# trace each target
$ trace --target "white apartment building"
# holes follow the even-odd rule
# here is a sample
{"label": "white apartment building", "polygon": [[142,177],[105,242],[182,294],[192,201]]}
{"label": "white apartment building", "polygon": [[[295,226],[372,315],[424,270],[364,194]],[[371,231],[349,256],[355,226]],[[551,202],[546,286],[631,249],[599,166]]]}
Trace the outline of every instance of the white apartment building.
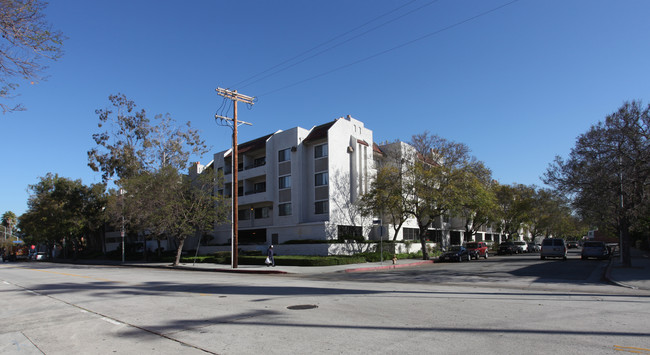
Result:
{"label": "white apartment building", "polygon": [[[308,129],[298,127],[274,133],[239,145],[238,190],[238,208],[239,228],[238,239],[240,244],[255,243],[277,244],[292,240],[317,240],[334,239],[344,235],[363,235],[363,223],[361,215],[351,215],[344,207],[367,191],[373,162],[373,140],[372,131],[366,128],[362,122],[348,116]],[[232,183],[232,148],[215,154],[211,167],[224,173],[224,188],[216,192],[231,197]],[[231,236],[231,224],[215,226],[213,244],[229,243]],[[191,169],[190,174],[201,172],[205,167],[198,164]]]}
{"label": "white apartment building", "polygon": [[[238,235],[239,245],[280,244],[292,240],[317,240],[350,239],[358,236],[378,240],[380,233],[385,240],[393,238],[394,232],[389,221],[384,222],[381,234],[369,216],[362,216],[355,204],[362,194],[368,191],[376,165],[382,162],[385,156],[382,150],[400,149],[405,152],[413,148],[403,143],[395,143],[379,146],[373,143],[373,132],[362,122],[348,116],[308,129],[295,127],[285,131],[279,131],[238,145],[238,218],[239,222]],[[197,163],[190,170],[190,174],[198,174],[208,167],[224,173],[224,187],[215,193],[231,197],[232,183],[232,148],[214,154],[213,162],[204,166]],[[464,237],[460,227],[442,218],[433,225],[429,234],[432,241],[443,245],[458,244],[473,238]],[[228,245],[231,238],[231,223],[214,226],[212,245]],[[397,240],[416,240],[418,235],[417,222],[409,219],[398,233]],[[478,234],[476,240],[492,240],[490,232]],[[187,246],[191,249],[196,242],[188,242]]]}

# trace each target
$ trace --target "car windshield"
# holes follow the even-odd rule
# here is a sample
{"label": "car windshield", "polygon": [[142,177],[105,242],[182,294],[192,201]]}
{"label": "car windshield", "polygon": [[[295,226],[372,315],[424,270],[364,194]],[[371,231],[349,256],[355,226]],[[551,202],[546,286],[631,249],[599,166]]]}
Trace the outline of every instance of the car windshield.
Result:
{"label": "car windshield", "polygon": [[517,241],[515,242],[514,243],[514,244],[519,245],[523,245],[527,244],[525,242]]}
{"label": "car windshield", "polygon": [[451,246],[449,249],[449,251],[458,251],[462,248],[459,246]]}
{"label": "car windshield", "polygon": [[551,239],[547,239],[543,240],[543,241],[542,245],[547,246],[552,246],[553,244],[553,240]]}

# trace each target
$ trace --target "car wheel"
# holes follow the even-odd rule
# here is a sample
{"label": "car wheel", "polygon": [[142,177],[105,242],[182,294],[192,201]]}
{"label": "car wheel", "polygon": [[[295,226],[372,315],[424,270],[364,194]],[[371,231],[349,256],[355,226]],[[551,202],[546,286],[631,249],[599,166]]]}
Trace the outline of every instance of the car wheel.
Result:
{"label": "car wheel", "polygon": [[488,259],[488,253],[486,250],[484,257],[484,259]]}

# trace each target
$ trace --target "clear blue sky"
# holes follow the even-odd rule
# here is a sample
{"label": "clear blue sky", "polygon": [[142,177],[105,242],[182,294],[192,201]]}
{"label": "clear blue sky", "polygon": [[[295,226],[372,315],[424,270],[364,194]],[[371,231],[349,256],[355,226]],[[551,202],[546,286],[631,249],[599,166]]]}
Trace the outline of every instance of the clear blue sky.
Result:
{"label": "clear blue sky", "polygon": [[[229,147],[231,130],[216,125],[213,116],[223,101],[214,90],[223,86],[260,99],[250,111],[242,104],[239,118],[254,124],[240,129],[240,142],[294,126],[308,128],[348,114],[364,122],[374,133],[375,141],[409,140],[413,134],[427,131],[468,145],[476,157],[485,162],[502,184],[520,183],[542,185],[540,178],[555,155],[566,156],[575,143],[575,138],[630,99],[650,100],[650,20],[650,0],[521,0],[477,18],[469,19],[506,3],[510,0],[430,0],[226,1],[108,1],[56,0],[46,9],[47,19],[67,36],[64,56],[48,68],[49,80],[33,84],[21,82],[19,99],[29,110],[0,116],[2,163],[0,175],[0,213],[10,210],[19,215],[27,209],[28,187],[49,172],[90,184],[100,182],[100,175],[88,169],[86,152],[95,146],[91,136],[98,131],[95,109],[107,107],[109,94],[123,93],[151,114],[168,113],[179,122],[192,121],[216,152]],[[238,83],[337,36],[341,37],[308,54],[304,58],[344,41],[335,48],[247,86]],[[391,19],[397,19],[375,30],[368,31]],[[209,162],[211,155],[194,159]]]}

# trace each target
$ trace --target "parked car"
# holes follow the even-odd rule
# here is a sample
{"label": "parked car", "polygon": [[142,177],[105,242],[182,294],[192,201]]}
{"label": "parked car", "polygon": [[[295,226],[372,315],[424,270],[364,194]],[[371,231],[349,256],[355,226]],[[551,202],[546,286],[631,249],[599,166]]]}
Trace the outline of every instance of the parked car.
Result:
{"label": "parked car", "polygon": [[574,241],[571,241],[567,242],[567,248],[570,249],[577,248],[579,247],[578,242]]}
{"label": "parked car", "polygon": [[471,257],[478,259],[479,257],[483,257],[485,259],[489,258],[488,257],[488,247],[486,243],[484,242],[470,242],[466,243],[465,248],[469,250],[470,252]]}
{"label": "parked car", "polygon": [[606,259],[610,258],[610,252],[608,246],[604,242],[600,241],[585,241],[581,253],[581,259],[585,260],[589,258]]}
{"label": "parked car", "polygon": [[35,260],[40,261],[44,261],[48,259],[48,253],[44,252],[38,252],[35,256]]}
{"label": "parked car", "polygon": [[525,253],[528,252],[528,246],[526,242],[522,241],[514,241],[513,243],[519,248],[519,252],[521,253]]}
{"label": "parked car", "polygon": [[542,241],[542,245],[540,253],[540,259],[543,260],[548,257],[556,257],[561,258],[565,260],[567,259],[567,247],[564,240],[559,238],[547,238]]}
{"label": "parked car", "polygon": [[500,243],[498,249],[497,253],[500,255],[506,255],[506,254],[510,255],[519,253],[519,247],[512,242],[510,241],[508,242],[504,242]]}
{"label": "parked car", "polygon": [[462,246],[456,245],[449,247],[448,251],[444,253],[439,257],[438,261],[461,261],[465,260],[470,261],[471,257],[469,250]]}
{"label": "parked car", "polygon": [[540,251],[540,246],[538,244],[532,243],[528,243],[528,251],[529,253],[538,252]]}

